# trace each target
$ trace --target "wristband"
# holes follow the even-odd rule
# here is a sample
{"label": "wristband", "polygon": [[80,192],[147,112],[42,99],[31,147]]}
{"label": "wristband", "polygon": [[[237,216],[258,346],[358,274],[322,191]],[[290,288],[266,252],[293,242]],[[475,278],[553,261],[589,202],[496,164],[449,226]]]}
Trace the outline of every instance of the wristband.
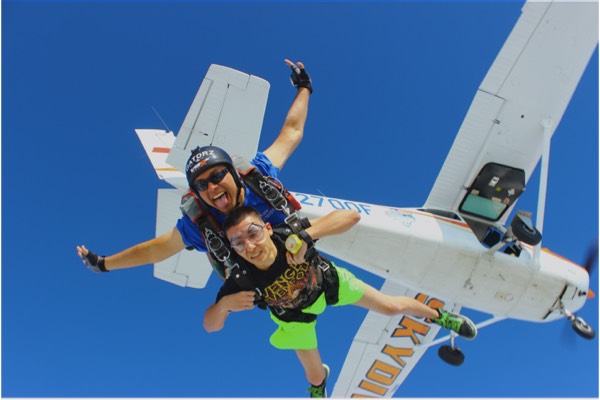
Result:
{"label": "wristband", "polygon": [[299,238],[306,243],[309,248],[314,246],[314,242],[311,236],[303,229],[298,232],[298,234]]}
{"label": "wristband", "polygon": [[303,87],[308,89],[311,95],[313,91],[311,78],[305,70],[304,68],[300,68],[295,64],[291,66],[292,72],[290,78],[292,85],[298,89],[298,90]]}
{"label": "wristband", "polygon": [[109,272],[106,268],[105,263],[105,256],[99,256],[94,253],[89,251],[87,255],[83,256],[83,260],[87,268],[93,271],[98,273]]}
{"label": "wristband", "polygon": [[106,269],[105,264],[105,257],[103,256],[99,256],[98,259],[98,268],[103,272],[110,272]]}

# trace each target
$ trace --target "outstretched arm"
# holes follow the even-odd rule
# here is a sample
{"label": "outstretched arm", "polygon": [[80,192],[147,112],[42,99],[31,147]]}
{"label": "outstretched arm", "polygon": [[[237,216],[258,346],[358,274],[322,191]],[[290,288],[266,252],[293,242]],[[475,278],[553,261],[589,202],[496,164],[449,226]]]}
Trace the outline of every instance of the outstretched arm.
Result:
{"label": "outstretched arm", "polygon": [[205,312],[203,324],[205,330],[209,333],[219,331],[223,328],[230,312],[240,311],[252,309],[254,307],[255,291],[242,291],[230,295],[224,296],[217,302],[209,307]]}
{"label": "outstretched arm", "polygon": [[[132,267],[159,262],[171,256],[184,249],[185,245],[177,227],[163,235],[131,247],[116,254],[111,256],[104,257],[104,266],[107,271]],[[82,258],[82,262],[86,264],[84,257],[88,255],[89,251],[84,245],[77,247],[78,256]]]}
{"label": "outstretched arm", "polygon": [[306,231],[312,239],[318,239],[327,236],[342,233],[346,231],[359,222],[361,218],[359,213],[354,210],[336,210],[324,216],[311,221],[311,227],[307,228]]}
{"label": "outstretched arm", "polygon": [[[288,251],[286,257],[288,264],[292,265],[301,263],[305,261],[306,254],[309,250],[312,241],[327,236],[342,233],[346,231],[360,221],[360,214],[354,210],[336,210],[322,217],[310,221],[312,225],[304,230],[310,238],[303,237],[301,233],[296,240],[290,238],[297,235],[292,235],[287,239],[291,241],[288,248],[288,241],[286,241],[286,247]],[[308,240],[308,244],[303,240]]]}
{"label": "outstretched arm", "polygon": [[[307,117],[310,92],[309,88],[305,87],[299,87],[298,92],[289,110],[281,130],[278,136],[271,146],[264,151],[264,153],[274,165],[281,169],[302,140],[305,124]],[[296,67],[303,71],[304,67],[303,63],[298,62]],[[286,59],[285,61],[292,69],[295,65],[291,61]]]}

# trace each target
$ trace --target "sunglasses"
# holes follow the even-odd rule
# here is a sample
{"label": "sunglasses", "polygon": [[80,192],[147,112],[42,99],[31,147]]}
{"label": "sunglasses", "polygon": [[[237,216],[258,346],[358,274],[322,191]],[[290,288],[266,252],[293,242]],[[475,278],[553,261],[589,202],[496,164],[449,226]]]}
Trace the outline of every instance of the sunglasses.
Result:
{"label": "sunglasses", "polygon": [[218,184],[222,181],[229,171],[227,168],[212,174],[206,179],[198,179],[194,184],[195,189],[200,192],[204,191],[208,189],[208,183]]}
{"label": "sunglasses", "polygon": [[236,236],[232,237],[230,242],[232,247],[236,252],[240,253],[244,251],[246,246],[247,242],[255,243],[263,240],[264,236],[264,230],[265,226],[261,226],[253,223],[248,226],[247,234],[243,236]]}

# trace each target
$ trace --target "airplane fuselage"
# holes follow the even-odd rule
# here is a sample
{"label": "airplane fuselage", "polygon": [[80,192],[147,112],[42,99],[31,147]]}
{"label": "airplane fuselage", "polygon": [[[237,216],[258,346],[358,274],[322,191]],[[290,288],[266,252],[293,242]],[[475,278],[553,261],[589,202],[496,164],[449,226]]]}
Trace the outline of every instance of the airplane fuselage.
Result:
{"label": "airplane fuselage", "polygon": [[360,222],[346,233],[327,237],[318,242],[317,247],[325,253],[366,270],[385,279],[391,279],[410,288],[454,302],[463,306],[502,317],[541,322],[561,318],[557,300],[562,299],[564,306],[573,312],[581,308],[585,302],[589,283],[589,276],[583,268],[543,248],[538,263],[533,256],[533,247],[521,244],[522,250],[518,257],[500,252],[489,252],[488,248],[481,244],[467,223],[459,217],[453,218],[437,215],[415,208],[394,208],[300,193],[293,193],[302,206],[301,215],[311,218],[322,216],[336,209],[354,209],[362,216]]}

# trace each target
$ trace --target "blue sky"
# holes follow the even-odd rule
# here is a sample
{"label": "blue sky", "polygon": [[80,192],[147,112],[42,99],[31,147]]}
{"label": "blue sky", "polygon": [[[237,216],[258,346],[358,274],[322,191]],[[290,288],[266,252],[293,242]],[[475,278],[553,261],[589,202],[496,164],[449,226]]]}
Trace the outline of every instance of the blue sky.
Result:
{"label": "blue sky", "polygon": [[[234,3],[100,2],[2,2],[2,397],[304,397],[307,383],[294,353],[275,350],[267,342],[274,325],[262,310],[234,314],[223,332],[208,335],[201,326],[203,311],[212,302],[221,283],[213,276],[204,290],[181,288],[153,278],[150,266],[98,275],[84,268],[74,250],[80,243],[101,254],[111,254],[154,236],[156,189],[167,186],[157,179],[133,129],[164,127],[151,108],[156,108],[170,129],[177,131],[210,63],[229,66],[267,79],[272,84],[259,148],[265,149],[277,135],[294,94],[283,58],[304,62],[315,85],[303,142],[283,170],[282,179],[291,190],[398,207],[420,207],[425,201],[476,90],[520,14],[522,2],[425,2]],[[429,350],[396,394],[400,397],[598,397],[598,340],[586,341],[576,336],[564,321],[542,324],[510,321],[484,328],[476,341],[460,343],[468,359],[460,369],[441,363],[435,350]],[[583,262],[590,244],[598,238],[598,54],[597,49],[553,139],[543,245],[573,261]],[[329,311],[320,318],[318,329],[322,356],[332,369],[331,386],[335,382],[349,345],[366,312],[353,306]],[[537,178],[535,174],[519,208],[536,210]],[[598,328],[598,299],[592,299],[579,314]],[[356,275],[378,288],[383,280],[351,266]],[[591,288],[598,294],[598,271],[593,272]],[[465,309],[477,321],[485,316]]]}

